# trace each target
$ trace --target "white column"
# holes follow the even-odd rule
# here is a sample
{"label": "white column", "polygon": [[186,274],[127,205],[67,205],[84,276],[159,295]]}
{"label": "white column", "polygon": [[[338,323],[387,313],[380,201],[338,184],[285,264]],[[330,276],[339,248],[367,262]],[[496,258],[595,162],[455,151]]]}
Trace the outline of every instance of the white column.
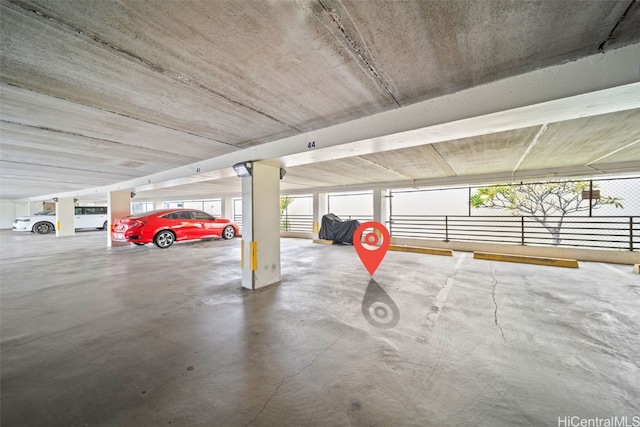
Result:
{"label": "white column", "polygon": [[154,210],[164,209],[164,201],[155,201],[154,204]]}
{"label": "white column", "polygon": [[56,203],[56,237],[67,236],[71,236],[75,235],[75,227],[74,223],[75,215],[75,203],[74,198],[70,197],[66,198],[59,198]]}
{"label": "white column", "polygon": [[19,210],[19,203],[11,201],[5,200],[0,200],[0,228],[4,228],[11,229],[14,220],[19,216],[27,216]]}
{"label": "white column", "polygon": [[233,221],[233,197],[227,196],[221,198],[221,212],[222,218],[225,218],[230,220]]}
{"label": "white column", "polygon": [[280,242],[279,219],[280,171],[279,167],[259,162],[253,162],[252,176],[242,178],[242,272],[242,287],[253,290],[280,282]]}
{"label": "white column", "polygon": [[313,238],[318,240],[318,236],[321,225],[322,216],[328,213],[327,210],[328,209],[327,204],[328,204],[327,193],[313,193]]}
{"label": "white column", "polygon": [[108,195],[108,208],[109,218],[107,230],[107,247],[116,246],[126,246],[130,244],[127,242],[116,242],[111,240],[111,226],[114,219],[125,217],[131,214],[131,190],[121,190],[117,191],[111,192]]}
{"label": "white column", "polygon": [[44,210],[42,201],[38,201],[40,202],[29,202],[29,210],[28,215],[33,215],[36,213],[41,212]]}
{"label": "white column", "polygon": [[387,199],[386,197],[387,193],[387,189],[373,189],[373,220],[380,223],[384,225],[388,228],[386,223],[388,214],[387,203]]}

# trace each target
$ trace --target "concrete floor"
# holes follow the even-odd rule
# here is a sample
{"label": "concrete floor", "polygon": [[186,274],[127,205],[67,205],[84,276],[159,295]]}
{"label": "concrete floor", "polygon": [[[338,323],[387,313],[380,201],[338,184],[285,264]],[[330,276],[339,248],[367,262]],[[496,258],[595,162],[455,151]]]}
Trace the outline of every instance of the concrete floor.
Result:
{"label": "concrete floor", "polygon": [[[106,248],[104,232],[84,232],[68,238],[1,231],[1,426],[303,426],[384,426],[415,425],[558,426],[559,417],[603,418],[640,416],[640,278],[627,266],[582,262],[579,270],[474,260],[470,254],[458,252],[451,258],[389,251],[375,275],[376,285],[358,260],[353,247],[320,245],[298,239],[282,239],[282,285],[255,292],[240,289],[239,240],[183,243],[163,251],[152,246]],[[363,301],[371,307],[363,315]]]}

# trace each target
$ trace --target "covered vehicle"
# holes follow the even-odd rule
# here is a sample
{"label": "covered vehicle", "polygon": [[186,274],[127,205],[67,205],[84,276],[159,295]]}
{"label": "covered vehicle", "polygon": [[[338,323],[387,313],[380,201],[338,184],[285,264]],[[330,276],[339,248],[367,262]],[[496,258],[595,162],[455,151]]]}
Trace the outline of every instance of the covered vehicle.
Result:
{"label": "covered vehicle", "polygon": [[353,235],[355,231],[360,224],[358,220],[342,220],[336,215],[332,213],[322,216],[321,226],[319,233],[319,238],[325,240],[331,240],[337,243],[346,243],[353,244]]}
{"label": "covered vehicle", "polygon": [[239,227],[228,219],[217,218],[203,211],[193,209],[175,208],[157,210],[128,216],[123,218],[115,219],[112,226],[111,237],[113,241],[122,242],[129,242],[139,245],[153,243],[160,248],[168,248],[176,241],[181,241],[214,238],[230,239],[239,234]]}

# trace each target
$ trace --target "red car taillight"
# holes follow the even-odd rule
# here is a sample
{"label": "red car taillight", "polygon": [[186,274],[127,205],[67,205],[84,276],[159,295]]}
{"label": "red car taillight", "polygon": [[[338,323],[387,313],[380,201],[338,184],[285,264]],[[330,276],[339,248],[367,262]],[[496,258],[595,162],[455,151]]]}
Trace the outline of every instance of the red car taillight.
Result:
{"label": "red car taillight", "polygon": [[145,224],[145,222],[141,220],[135,220],[130,224],[130,228],[141,227]]}

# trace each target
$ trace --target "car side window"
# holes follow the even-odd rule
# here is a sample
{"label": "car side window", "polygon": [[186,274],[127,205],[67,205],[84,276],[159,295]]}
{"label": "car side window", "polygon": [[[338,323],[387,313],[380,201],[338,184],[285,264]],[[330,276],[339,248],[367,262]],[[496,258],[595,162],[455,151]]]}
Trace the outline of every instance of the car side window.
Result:
{"label": "car side window", "polygon": [[91,207],[85,207],[81,209],[85,209],[84,210],[83,214],[88,215],[103,215],[107,213],[107,207],[99,206],[93,206]]}
{"label": "car side window", "polygon": [[215,219],[214,217],[204,212],[197,211],[193,211],[193,215],[194,219],[203,220],[211,220]]}
{"label": "car side window", "polygon": [[161,218],[172,219],[192,219],[192,212],[190,211],[179,211],[177,212],[173,212],[165,215]]}
{"label": "car side window", "polygon": [[107,207],[105,206],[76,206],[74,209],[75,215],[103,215],[107,214]]}

